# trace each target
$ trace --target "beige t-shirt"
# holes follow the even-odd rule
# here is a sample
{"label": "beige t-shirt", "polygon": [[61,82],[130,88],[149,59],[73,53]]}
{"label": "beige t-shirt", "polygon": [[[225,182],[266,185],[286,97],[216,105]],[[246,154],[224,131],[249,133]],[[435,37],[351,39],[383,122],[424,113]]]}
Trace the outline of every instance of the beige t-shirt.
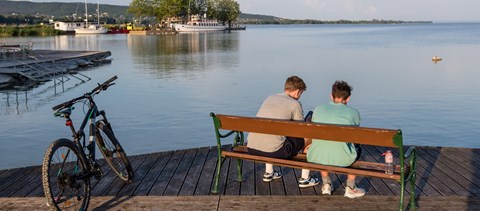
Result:
{"label": "beige t-shirt", "polygon": [[[263,103],[257,113],[256,117],[270,118],[274,119],[289,120],[303,120],[303,111],[301,103],[293,98],[284,93],[272,95],[267,98]],[[278,136],[265,134],[253,133],[249,133],[247,140],[247,147],[250,148],[265,152],[274,152],[281,148],[285,140],[285,136]]]}

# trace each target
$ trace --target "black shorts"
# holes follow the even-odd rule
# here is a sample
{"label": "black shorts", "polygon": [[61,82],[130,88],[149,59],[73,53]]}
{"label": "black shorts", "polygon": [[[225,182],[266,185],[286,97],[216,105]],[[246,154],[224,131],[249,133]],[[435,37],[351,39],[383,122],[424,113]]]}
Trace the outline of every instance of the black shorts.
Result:
{"label": "black shorts", "polygon": [[361,155],[362,149],[360,144],[355,144],[355,149],[357,153],[357,157],[356,157],[355,161],[358,161]]}
{"label": "black shorts", "polygon": [[248,148],[248,153],[254,155],[277,158],[291,158],[297,155],[299,151],[303,149],[305,143],[303,138],[287,137],[282,147],[278,150],[274,152],[266,152],[250,148]]}

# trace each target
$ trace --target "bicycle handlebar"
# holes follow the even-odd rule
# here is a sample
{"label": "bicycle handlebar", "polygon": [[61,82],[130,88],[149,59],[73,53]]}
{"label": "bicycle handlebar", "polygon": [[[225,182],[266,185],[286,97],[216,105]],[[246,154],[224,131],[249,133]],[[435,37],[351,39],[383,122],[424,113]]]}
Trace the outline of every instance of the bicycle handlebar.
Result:
{"label": "bicycle handlebar", "polygon": [[77,101],[88,97],[89,96],[93,96],[91,95],[100,93],[103,90],[107,90],[108,87],[112,85],[114,85],[113,81],[117,79],[118,78],[116,75],[106,81],[104,83],[100,84],[90,92],[86,93],[82,96],[78,97],[63,103],[57,105],[53,107],[52,106],[52,110],[58,110],[62,108],[68,107],[72,105],[77,102]]}

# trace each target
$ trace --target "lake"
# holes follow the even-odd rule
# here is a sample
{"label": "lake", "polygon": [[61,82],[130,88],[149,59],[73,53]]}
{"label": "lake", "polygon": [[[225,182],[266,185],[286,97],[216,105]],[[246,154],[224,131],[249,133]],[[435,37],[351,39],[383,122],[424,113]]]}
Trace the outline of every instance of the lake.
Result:
{"label": "lake", "polygon": [[[480,98],[476,96],[480,89],[480,72],[477,55],[480,50],[480,24],[468,23],[456,24],[359,25],[249,25],[245,31],[142,36],[138,35],[102,35],[8,38],[0,38],[0,42],[11,43],[34,41],[34,49],[90,50],[112,51],[112,63],[90,68],[81,72],[92,79],[84,83],[72,77],[61,86],[53,86],[53,80],[28,91],[10,90],[0,90],[0,169],[10,168],[41,164],[44,151],[53,140],[61,137],[72,138],[63,119],[53,117],[52,106],[81,95],[114,75],[119,76],[116,85],[95,97],[98,107],[106,111],[119,140],[129,155],[216,145],[212,120],[209,116],[210,112],[238,115],[254,116],[264,99],[269,95],[282,92],[285,79],[292,75],[297,75],[304,79],[308,88],[300,100],[305,111],[313,110],[315,106],[328,102],[331,86],[335,80],[345,80],[354,87],[349,105],[358,109],[361,114],[361,126],[402,129],[406,145],[446,146],[480,148],[480,144],[476,138],[480,136]],[[77,104],[73,114],[74,120],[80,120],[85,110],[82,104]],[[437,63],[432,62],[433,55],[444,59]]]}

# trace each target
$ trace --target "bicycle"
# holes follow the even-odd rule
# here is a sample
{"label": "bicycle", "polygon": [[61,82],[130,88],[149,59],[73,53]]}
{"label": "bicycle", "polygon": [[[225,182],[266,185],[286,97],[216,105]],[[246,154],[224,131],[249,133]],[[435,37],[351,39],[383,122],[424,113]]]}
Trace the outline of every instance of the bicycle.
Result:
{"label": "bicycle", "polygon": [[[98,180],[102,177],[103,173],[95,157],[95,142],[106,161],[119,178],[126,182],[132,182],[134,175],[132,167],[122,147],[115,136],[111,126],[106,117],[105,111],[101,110],[99,111],[93,97],[114,84],[113,81],[117,79],[116,75],[90,91],[81,96],[60,104],[53,107],[55,117],[61,117],[66,119],[66,126],[70,128],[73,136],[73,140],[62,138],[53,141],[46,150],[42,166],[42,179],[43,187],[48,206],[53,210],[67,209],[86,210],[89,204],[91,187],[90,178],[93,177]],[[77,102],[82,102],[88,106],[88,110],[78,131],[76,131],[71,118],[73,107]],[[88,144],[86,141],[86,136],[84,132],[87,122],[89,127]],[[101,116],[100,120],[95,119]]]}

